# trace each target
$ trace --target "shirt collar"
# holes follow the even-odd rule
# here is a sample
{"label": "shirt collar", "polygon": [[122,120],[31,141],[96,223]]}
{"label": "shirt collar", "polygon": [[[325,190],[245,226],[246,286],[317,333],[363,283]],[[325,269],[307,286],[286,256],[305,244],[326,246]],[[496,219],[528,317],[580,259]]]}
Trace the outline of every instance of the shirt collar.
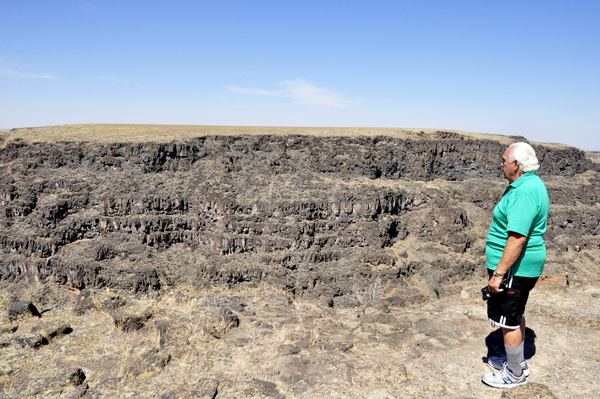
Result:
{"label": "shirt collar", "polygon": [[530,179],[535,176],[536,176],[536,172],[535,171],[531,171],[526,173],[522,175],[516,180],[513,182],[508,184],[505,190],[505,194],[510,188],[515,188],[519,186],[525,182],[525,181]]}

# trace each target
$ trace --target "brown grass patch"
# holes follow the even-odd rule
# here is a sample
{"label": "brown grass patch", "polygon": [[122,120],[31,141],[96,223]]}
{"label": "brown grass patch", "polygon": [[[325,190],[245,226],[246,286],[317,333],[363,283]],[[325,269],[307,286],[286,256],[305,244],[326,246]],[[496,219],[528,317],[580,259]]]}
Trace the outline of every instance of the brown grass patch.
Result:
{"label": "brown grass patch", "polygon": [[[297,127],[231,126],[173,125],[110,124],[72,124],[41,127],[18,128],[10,130],[0,130],[0,135],[3,139],[3,144],[18,139],[28,142],[52,142],[65,141],[103,143],[124,142],[182,142],[197,137],[227,135],[303,135],[329,137],[366,137],[385,136],[406,139],[437,139],[437,133],[441,131],[455,133],[470,139],[478,139],[495,140],[508,145],[514,141],[508,136],[468,132],[456,130],[413,128],[326,127]],[[561,146],[557,144],[545,144],[552,146]]]}

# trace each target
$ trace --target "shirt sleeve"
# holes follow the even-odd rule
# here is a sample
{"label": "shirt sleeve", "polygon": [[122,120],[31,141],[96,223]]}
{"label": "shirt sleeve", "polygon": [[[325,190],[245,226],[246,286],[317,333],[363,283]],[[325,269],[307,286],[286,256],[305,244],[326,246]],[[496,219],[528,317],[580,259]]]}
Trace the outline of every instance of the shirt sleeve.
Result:
{"label": "shirt sleeve", "polygon": [[528,237],[533,227],[533,224],[538,212],[536,204],[528,194],[515,193],[507,205],[506,213],[507,219],[507,232],[513,232]]}

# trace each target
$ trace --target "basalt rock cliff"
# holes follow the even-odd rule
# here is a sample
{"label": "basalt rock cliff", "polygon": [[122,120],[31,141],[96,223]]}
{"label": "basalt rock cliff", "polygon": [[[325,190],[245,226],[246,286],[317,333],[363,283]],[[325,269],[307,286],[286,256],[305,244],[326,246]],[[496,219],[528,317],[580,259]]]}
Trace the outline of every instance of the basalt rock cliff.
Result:
{"label": "basalt rock cliff", "polygon": [[[493,209],[505,187],[499,167],[500,156],[508,144],[524,138],[479,135],[442,131],[355,130],[353,134],[323,129],[318,134],[306,129],[266,129],[221,128],[217,135],[208,131],[175,138],[168,135],[176,128],[155,127],[154,134],[132,138],[103,139],[102,133],[119,133],[120,126],[91,127],[69,126],[70,136],[43,135],[53,128],[15,129],[3,135],[0,144],[0,285],[19,283],[39,284],[53,282],[78,289],[107,287],[145,292],[185,284],[256,284],[263,281],[281,286],[295,295],[311,295],[341,306],[346,294],[366,289],[375,282],[398,288],[397,302],[444,295],[453,283],[484,274],[484,242]],[[552,204],[547,234],[548,258],[546,274],[566,274],[572,279],[598,281],[597,275],[587,265],[600,261],[600,168],[582,150],[562,145],[532,143],[542,164],[538,175],[546,182]]]}

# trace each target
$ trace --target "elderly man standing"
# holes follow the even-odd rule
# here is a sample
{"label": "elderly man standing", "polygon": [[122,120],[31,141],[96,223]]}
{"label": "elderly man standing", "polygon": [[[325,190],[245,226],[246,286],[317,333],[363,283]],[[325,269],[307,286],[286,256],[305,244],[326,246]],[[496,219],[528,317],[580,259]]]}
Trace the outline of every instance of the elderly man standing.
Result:
{"label": "elderly man standing", "polygon": [[538,278],[542,273],[546,257],[546,251],[544,237],[549,210],[549,198],[544,184],[535,171],[539,169],[538,159],[532,147],[526,143],[515,143],[508,147],[502,157],[501,165],[505,179],[509,182],[500,201],[495,208],[486,243],[486,265],[489,276],[488,288],[491,295],[488,301],[488,316],[492,324],[502,327],[506,357],[489,357],[488,364],[499,371],[482,375],[482,381],[491,386],[501,388],[510,388],[526,383],[529,370],[524,355],[525,319],[523,315],[530,290],[534,287]]}

